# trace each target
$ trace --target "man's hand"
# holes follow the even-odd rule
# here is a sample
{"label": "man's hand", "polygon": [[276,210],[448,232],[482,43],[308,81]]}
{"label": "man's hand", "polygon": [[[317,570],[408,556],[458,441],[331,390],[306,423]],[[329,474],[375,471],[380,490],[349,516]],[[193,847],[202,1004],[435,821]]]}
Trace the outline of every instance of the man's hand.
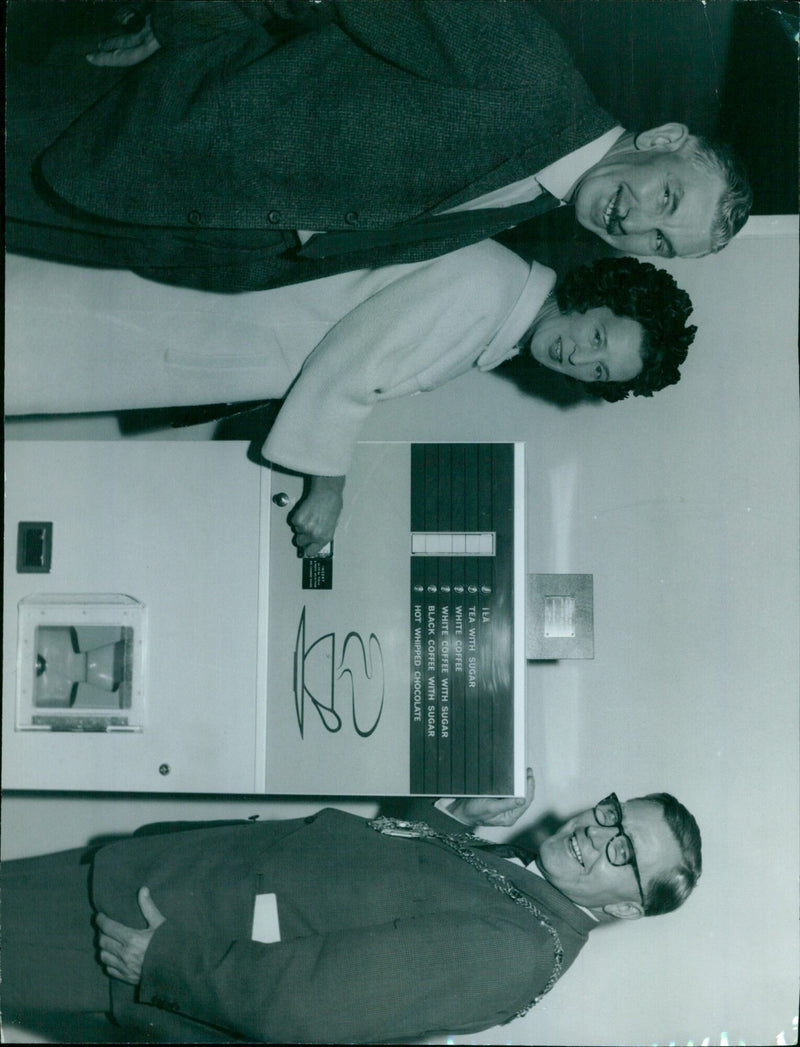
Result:
{"label": "man's hand", "polygon": [[294,543],[305,557],[313,557],[333,539],[336,526],[343,505],[342,492],[345,482],[345,476],[310,476],[306,493],[288,516],[288,521],[294,533]]}
{"label": "man's hand", "polygon": [[526,793],[525,797],[493,798],[480,798],[458,799],[450,807],[448,813],[467,826],[512,826],[530,806],[533,800],[535,783],[532,768],[527,768]]}
{"label": "man's hand", "polygon": [[138,893],[138,901],[140,909],[148,925],[147,930],[137,930],[126,926],[99,912],[97,917],[99,957],[108,975],[125,982],[136,985],[140,982],[144,957],[154,932],[166,920],[152,901],[148,887],[142,887]]}
{"label": "man's hand", "polygon": [[107,38],[99,44],[97,51],[86,55],[87,62],[96,66],[117,67],[129,67],[140,63],[152,55],[161,45],[153,33],[150,15],[146,15],[143,28],[138,31]]}

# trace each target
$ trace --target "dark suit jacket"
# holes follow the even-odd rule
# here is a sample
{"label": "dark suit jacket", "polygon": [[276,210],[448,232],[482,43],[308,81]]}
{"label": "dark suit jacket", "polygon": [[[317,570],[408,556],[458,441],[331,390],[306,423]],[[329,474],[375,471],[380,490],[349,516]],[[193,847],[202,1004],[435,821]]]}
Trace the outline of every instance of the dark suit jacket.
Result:
{"label": "dark suit jacket", "polygon": [[[150,941],[138,994],[122,983],[114,982],[114,1014],[121,1022],[182,1043],[220,1038],[202,1022],[259,1042],[376,1042],[415,1038],[440,1032],[467,1033],[505,1022],[541,992],[552,971],[553,945],[549,935],[528,912],[494,889],[482,875],[438,843],[385,837],[369,828],[363,819],[328,808],[309,818],[282,822],[250,823],[134,837],[101,849],[94,861],[94,905],[128,925],[143,926],[136,902],[137,888],[146,883],[166,920]],[[584,944],[592,921],[546,882],[526,870],[484,853],[484,860],[505,872],[541,909],[561,936],[566,969]],[[251,940],[254,899],[258,893],[276,893],[282,940],[268,945]],[[459,824],[424,803],[423,818],[452,833]]]}
{"label": "dark suit jacket", "polygon": [[154,26],[164,46],[83,113],[42,156],[41,177],[59,198],[89,215],[148,231],[151,265],[166,268],[221,265],[247,273],[242,286],[270,286],[339,271],[431,257],[492,235],[499,229],[477,212],[468,233],[396,249],[374,249],[322,261],[273,257],[287,248],[275,231],[385,228],[458,204],[529,175],[608,130],[615,122],[597,106],[561,41],[531,0],[426,0],[380,3],[369,0],[343,0],[315,6],[316,18],[306,17],[310,5],[277,0],[273,3],[174,2],[155,4]]}

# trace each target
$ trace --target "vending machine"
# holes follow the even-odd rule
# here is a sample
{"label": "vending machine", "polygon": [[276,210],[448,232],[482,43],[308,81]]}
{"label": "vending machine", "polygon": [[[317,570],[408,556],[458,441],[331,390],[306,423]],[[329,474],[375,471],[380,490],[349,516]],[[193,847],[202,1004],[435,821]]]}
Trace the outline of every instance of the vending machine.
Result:
{"label": "vending machine", "polygon": [[4,633],[3,780],[4,788],[168,793],[364,795],[520,795],[525,789],[525,657],[524,456],[521,444],[360,443],[345,489],[345,504],[330,551],[313,559],[298,557],[286,518],[302,496],[303,478],[249,462],[243,442],[16,442],[7,443]]}

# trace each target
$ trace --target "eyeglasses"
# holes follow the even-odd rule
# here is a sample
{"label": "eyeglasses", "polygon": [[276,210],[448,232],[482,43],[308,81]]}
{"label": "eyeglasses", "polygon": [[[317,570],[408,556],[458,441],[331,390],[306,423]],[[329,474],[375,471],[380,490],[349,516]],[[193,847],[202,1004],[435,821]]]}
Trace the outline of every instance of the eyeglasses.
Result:
{"label": "eyeglasses", "polygon": [[618,827],[618,833],[610,839],[606,845],[606,856],[611,864],[618,867],[627,865],[631,866],[635,875],[643,906],[645,902],[645,898],[638,866],[632,841],[622,828],[622,808],[616,793],[612,793],[600,802],[593,809],[594,818],[598,825],[605,827]]}

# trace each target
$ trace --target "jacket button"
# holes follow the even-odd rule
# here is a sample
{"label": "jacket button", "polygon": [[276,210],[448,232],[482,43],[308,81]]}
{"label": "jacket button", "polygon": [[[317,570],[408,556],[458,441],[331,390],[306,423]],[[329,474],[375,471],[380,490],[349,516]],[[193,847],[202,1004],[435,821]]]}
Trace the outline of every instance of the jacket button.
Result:
{"label": "jacket button", "polygon": [[345,216],[346,223],[351,224],[356,224],[359,219],[359,213],[356,211],[349,211]]}
{"label": "jacket button", "polygon": [[280,212],[276,210],[269,210],[267,217],[269,222],[273,224],[277,224],[281,218]]}
{"label": "jacket button", "polygon": [[188,222],[193,225],[198,225],[201,221],[201,215],[197,210],[193,210],[188,213],[187,218]]}

